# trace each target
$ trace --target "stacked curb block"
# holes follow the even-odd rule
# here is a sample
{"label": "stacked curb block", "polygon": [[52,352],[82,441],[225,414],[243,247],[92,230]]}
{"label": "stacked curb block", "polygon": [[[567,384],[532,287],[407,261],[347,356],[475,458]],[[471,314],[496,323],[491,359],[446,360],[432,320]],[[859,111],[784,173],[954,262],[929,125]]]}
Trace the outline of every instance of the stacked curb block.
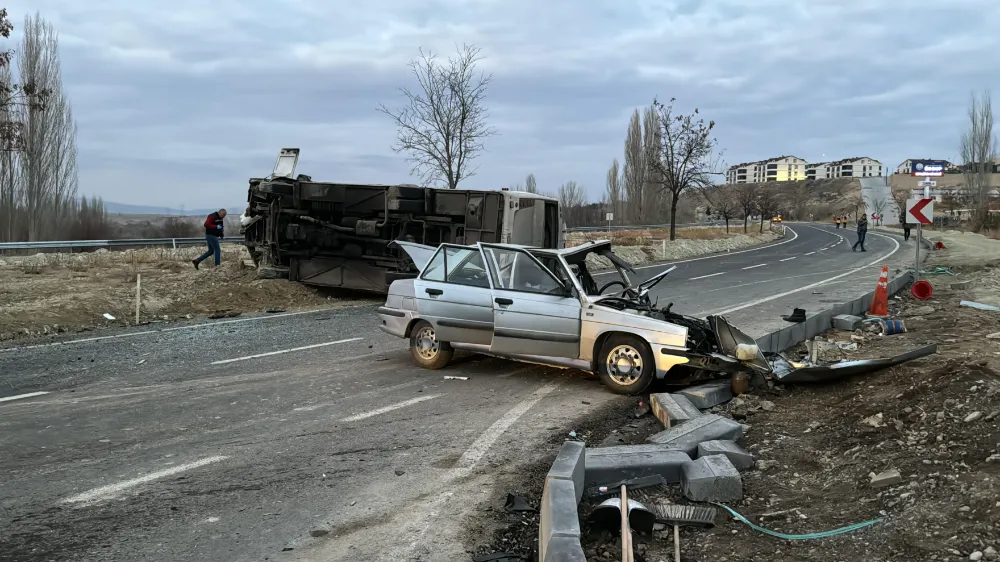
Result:
{"label": "stacked curb block", "polygon": [[[654,415],[666,426],[669,418],[671,428],[650,437],[645,445],[603,447],[587,449],[582,442],[565,441],[546,477],[541,505],[538,562],[585,562],[578,510],[585,486],[661,473],[668,484],[680,484],[685,496],[694,501],[736,501],[742,498],[742,482],[739,472],[754,468],[755,459],[735,442],[743,435],[743,425],[724,417],[700,412],[695,402],[702,399],[727,401],[725,389],[711,383],[700,389],[685,389],[684,393],[651,395],[650,402]],[[776,331],[755,339],[762,352],[780,352],[831,329],[835,316],[846,315],[863,317],[874,297],[873,291],[861,297],[808,317],[806,321]],[[891,297],[914,280],[913,272],[908,270],[889,282],[888,293]]]}

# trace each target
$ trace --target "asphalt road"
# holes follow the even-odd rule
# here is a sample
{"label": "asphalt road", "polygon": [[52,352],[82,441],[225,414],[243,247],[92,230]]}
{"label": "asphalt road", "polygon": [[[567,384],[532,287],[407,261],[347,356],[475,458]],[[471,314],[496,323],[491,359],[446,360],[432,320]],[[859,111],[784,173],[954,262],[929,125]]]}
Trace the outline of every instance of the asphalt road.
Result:
{"label": "asphalt road", "polygon": [[[518,466],[534,459],[579,418],[615,397],[587,374],[466,355],[441,372],[415,369],[403,343],[378,331],[373,307],[365,307],[102,333],[94,338],[54,340],[0,349],[0,550],[2,560],[311,560],[468,560],[461,519],[478,509],[499,474],[516,474]],[[674,301],[676,310],[699,315],[720,311],[755,335],[781,326],[778,316],[796,306],[817,307],[830,298],[841,299],[872,290],[881,264],[892,265],[912,253],[913,245],[870,233],[867,253],[850,251],[854,233],[823,226],[793,225],[794,235],[762,248],[676,263],[678,268],[654,291],[662,303]],[[639,277],[649,277],[665,265],[640,269]]]}

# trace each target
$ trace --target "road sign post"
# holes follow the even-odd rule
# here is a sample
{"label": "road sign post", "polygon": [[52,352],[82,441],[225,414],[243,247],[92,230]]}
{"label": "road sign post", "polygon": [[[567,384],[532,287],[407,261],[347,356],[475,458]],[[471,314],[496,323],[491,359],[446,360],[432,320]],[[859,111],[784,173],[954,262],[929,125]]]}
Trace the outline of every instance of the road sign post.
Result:
{"label": "road sign post", "polygon": [[608,229],[609,235],[610,237],[611,229],[611,225],[614,215],[613,213],[609,212],[607,213],[606,214],[606,219],[608,223]]}
{"label": "road sign post", "polygon": [[[918,227],[917,230],[915,258],[914,281],[919,280],[920,266],[920,249],[922,241],[922,224],[932,224],[933,218],[934,199],[929,196],[929,186],[924,184],[925,198],[917,198],[907,201],[905,220],[906,223],[916,223]],[[926,180],[920,184],[931,183],[935,183]]]}

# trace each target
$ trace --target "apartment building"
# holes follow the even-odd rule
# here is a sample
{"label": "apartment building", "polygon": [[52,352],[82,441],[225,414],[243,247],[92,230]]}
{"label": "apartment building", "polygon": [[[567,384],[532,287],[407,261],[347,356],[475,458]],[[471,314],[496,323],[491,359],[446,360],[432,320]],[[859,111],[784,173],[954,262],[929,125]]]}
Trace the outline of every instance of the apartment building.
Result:
{"label": "apartment building", "polygon": [[793,181],[806,179],[806,163],[804,159],[789,155],[752,162],[742,163],[728,168],[726,174],[727,183],[758,183],[774,181]]}
{"label": "apartment building", "polygon": [[827,178],[856,177],[874,177],[883,175],[883,167],[881,162],[875,159],[867,157],[853,157],[837,161],[824,164],[826,168]]}
{"label": "apartment building", "polygon": [[825,179],[830,178],[830,162],[821,162],[819,163],[811,163],[806,165],[806,179],[810,180],[819,179]]}

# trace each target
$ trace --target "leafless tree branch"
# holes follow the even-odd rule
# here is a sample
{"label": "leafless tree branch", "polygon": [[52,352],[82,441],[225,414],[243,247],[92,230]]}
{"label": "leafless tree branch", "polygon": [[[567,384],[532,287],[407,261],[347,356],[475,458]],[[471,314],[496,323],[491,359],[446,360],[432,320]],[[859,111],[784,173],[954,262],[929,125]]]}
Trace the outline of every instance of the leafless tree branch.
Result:
{"label": "leafless tree branch", "polygon": [[418,89],[400,88],[406,103],[400,110],[391,110],[381,103],[377,109],[391,118],[398,130],[394,151],[407,153],[412,175],[420,177],[424,185],[441,184],[455,190],[462,180],[475,175],[476,169],[470,164],[485,148],[485,139],[496,134],[496,130],[488,125],[488,111],[485,105],[487,90],[493,79],[491,74],[478,73],[476,68],[481,59],[481,49],[463,44],[454,57],[443,63],[431,52],[420,51],[420,57],[411,61],[409,65],[418,85]]}

